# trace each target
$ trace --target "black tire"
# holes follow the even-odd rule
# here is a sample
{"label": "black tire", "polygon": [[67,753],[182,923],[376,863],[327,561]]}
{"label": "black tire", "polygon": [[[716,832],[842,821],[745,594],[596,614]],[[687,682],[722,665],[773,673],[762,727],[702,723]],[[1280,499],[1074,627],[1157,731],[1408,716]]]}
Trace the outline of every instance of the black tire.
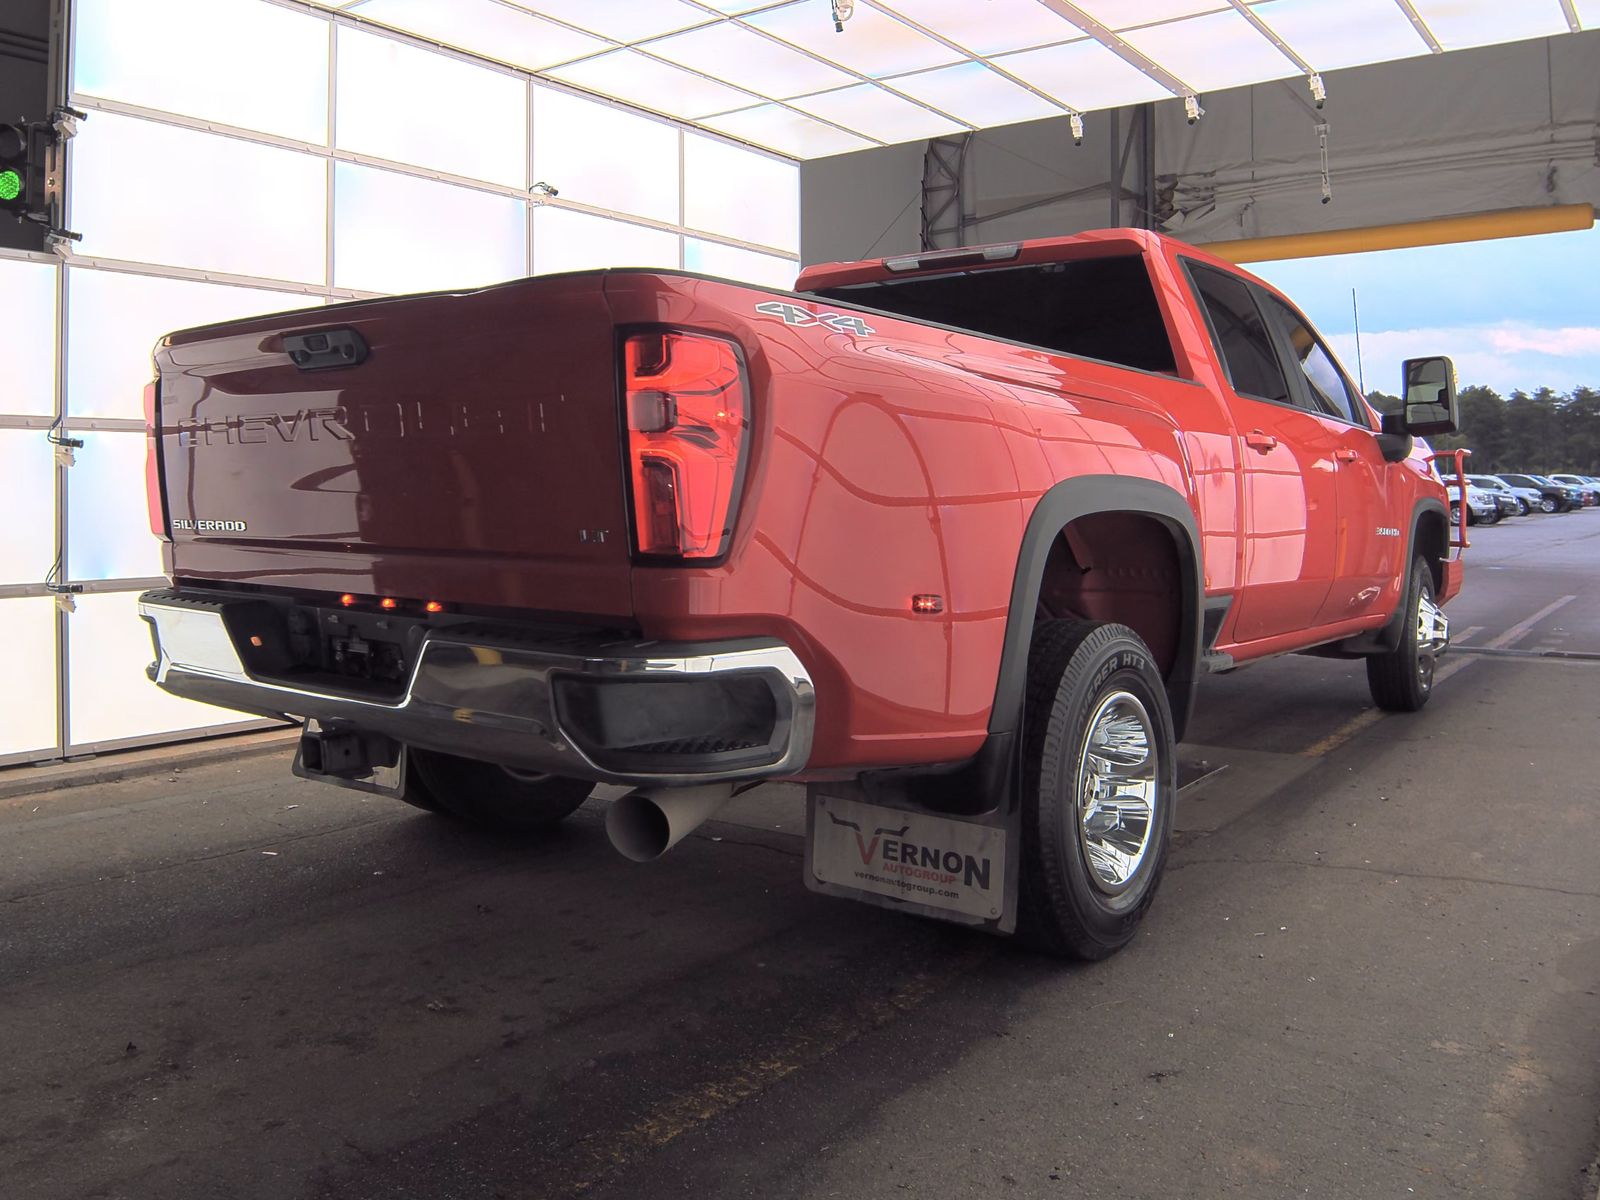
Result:
{"label": "black tire", "polygon": [[1531,507],[1525,498],[1517,497],[1518,509],[1518,515],[1525,516],[1531,512]]}
{"label": "black tire", "polygon": [[1434,595],[1433,574],[1425,558],[1420,555],[1414,559],[1404,602],[1404,627],[1399,645],[1392,651],[1369,656],[1366,663],[1370,691],[1374,702],[1381,709],[1397,712],[1416,712],[1424,706],[1431,695],[1437,659],[1435,653],[1423,644],[1420,634],[1420,611],[1424,598],[1431,603]]}
{"label": "black tire", "polygon": [[[1096,960],[1107,957],[1130,942],[1154,897],[1164,867],[1172,827],[1176,789],[1176,759],[1172,719],[1160,673],[1144,642],[1130,629],[1120,624],[1047,620],[1036,626],[1030,650],[1022,765],[1022,836],[1017,937],[1033,948],[1054,955]],[[1089,737],[1119,713],[1137,724],[1145,755],[1143,762],[1125,764],[1151,776],[1145,821],[1119,813],[1105,832],[1143,838],[1124,881],[1106,879],[1104,858],[1093,864],[1079,808]],[[1102,857],[1106,844],[1095,840]]]}
{"label": "black tire", "polygon": [[494,764],[411,747],[408,753],[408,767],[441,812],[484,829],[519,835],[535,834],[554,826],[576,810],[593,790],[592,782],[555,776],[524,775]]}
{"label": "black tire", "polygon": [[1488,525],[1496,524],[1500,519],[1500,513],[1497,506],[1493,512],[1482,518],[1482,523]]}
{"label": "black tire", "polygon": [[1559,509],[1558,502],[1552,497],[1546,496],[1541,499],[1540,506],[1541,511],[1547,514],[1556,513]]}

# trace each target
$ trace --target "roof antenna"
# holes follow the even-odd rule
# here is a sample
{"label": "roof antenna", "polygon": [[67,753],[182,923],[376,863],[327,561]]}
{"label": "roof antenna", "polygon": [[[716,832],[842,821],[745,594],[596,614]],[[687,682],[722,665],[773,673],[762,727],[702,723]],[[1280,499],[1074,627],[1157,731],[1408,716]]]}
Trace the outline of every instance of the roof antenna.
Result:
{"label": "roof antenna", "polygon": [[1364,381],[1364,367],[1361,349],[1358,305],[1356,288],[1352,286],[1352,304],[1358,372],[1358,384],[1364,398],[1366,395]]}

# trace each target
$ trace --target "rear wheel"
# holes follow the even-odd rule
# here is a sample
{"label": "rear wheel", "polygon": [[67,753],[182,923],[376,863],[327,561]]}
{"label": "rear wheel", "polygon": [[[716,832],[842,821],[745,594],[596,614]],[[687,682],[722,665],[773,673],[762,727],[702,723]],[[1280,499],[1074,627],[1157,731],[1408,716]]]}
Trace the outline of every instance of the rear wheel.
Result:
{"label": "rear wheel", "polygon": [[1400,644],[1392,651],[1368,657],[1366,661],[1370,693],[1378,707],[1390,711],[1410,712],[1420,710],[1430,697],[1438,657],[1448,645],[1448,626],[1442,610],[1434,602],[1434,585],[1432,572],[1425,558],[1418,556],[1414,560],[1405,601],[1405,625]]}
{"label": "rear wheel", "polygon": [[1018,937],[1046,953],[1089,959],[1106,958],[1131,940],[1154,896],[1164,865],[1172,826],[1176,771],[1172,721],[1161,677],[1147,647],[1133,631],[1119,624],[1047,620],[1036,627],[1030,652],[1023,753],[1022,834]]}
{"label": "rear wheel", "polygon": [[550,828],[575,811],[587,797],[594,786],[587,781],[529,772],[433,751],[411,748],[408,753],[408,767],[437,810],[483,828],[514,834],[531,834]]}

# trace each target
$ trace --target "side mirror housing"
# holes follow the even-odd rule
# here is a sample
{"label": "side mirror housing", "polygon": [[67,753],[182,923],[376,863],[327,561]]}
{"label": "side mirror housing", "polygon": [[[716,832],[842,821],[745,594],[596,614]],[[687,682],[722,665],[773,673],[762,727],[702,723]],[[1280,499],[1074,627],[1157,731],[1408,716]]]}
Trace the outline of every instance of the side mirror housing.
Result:
{"label": "side mirror housing", "polygon": [[1391,428],[1390,416],[1385,416],[1383,423],[1384,432],[1425,436],[1455,432],[1459,426],[1455,371],[1452,362],[1447,356],[1407,359],[1402,365],[1403,384],[1402,388],[1403,406],[1396,423],[1400,428]]}

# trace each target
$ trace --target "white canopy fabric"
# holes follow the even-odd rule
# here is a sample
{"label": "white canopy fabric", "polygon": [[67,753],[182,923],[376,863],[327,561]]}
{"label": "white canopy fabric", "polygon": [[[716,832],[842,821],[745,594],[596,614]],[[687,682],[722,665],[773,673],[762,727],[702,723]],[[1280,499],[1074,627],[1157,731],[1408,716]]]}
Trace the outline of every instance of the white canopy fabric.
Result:
{"label": "white canopy fabric", "polygon": [[1338,69],[1600,28],[1600,0],[309,0],[328,8],[533,72],[539,76],[688,122],[800,160],[1156,100],[1183,99],[1266,81],[1301,77],[1309,98],[1312,77]]}

